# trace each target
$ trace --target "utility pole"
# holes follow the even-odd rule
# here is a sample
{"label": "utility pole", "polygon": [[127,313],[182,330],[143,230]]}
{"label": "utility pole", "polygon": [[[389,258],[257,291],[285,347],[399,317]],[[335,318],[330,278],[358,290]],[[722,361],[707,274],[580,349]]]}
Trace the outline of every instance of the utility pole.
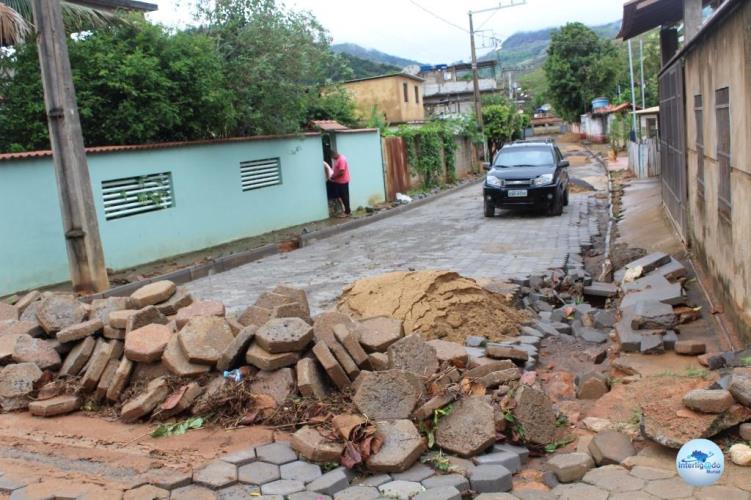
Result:
{"label": "utility pole", "polygon": [[628,41],[629,69],[630,71],[630,80],[631,92],[632,102],[631,100],[632,108],[632,130],[635,135],[637,127],[636,114],[636,100],[635,93],[634,74],[633,65],[632,44],[630,38]]}
{"label": "utility pole", "polygon": [[473,15],[478,14],[485,13],[526,4],[526,0],[511,0],[511,3],[507,4],[500,3],[497,7],[468,12],[471,44],[472,67],[473,77],[474,98],[475,110],[478,127],[482,131],[484,126],[482,118],[481,100],[480,96],[479,75],[477,60],[475,40],[475,34],[473,20]]}
{"label": "utility pole", "polygon": [[32,9],[37,32],[37,40],[50,139],[59,194],[62,219],[71,278],[74,289],[81,292],[105,291],[109,286],[83,140],[79,114],[76,102],[60,1],[32,0]]}
{"label": "utility pole", "polygon": [[643,38],[640,38],[639,42],[640,46],[640,66],[641,88],[641,92],[642,108],[646,110],[645,90],[644,67],[644,57],[643,42]]}

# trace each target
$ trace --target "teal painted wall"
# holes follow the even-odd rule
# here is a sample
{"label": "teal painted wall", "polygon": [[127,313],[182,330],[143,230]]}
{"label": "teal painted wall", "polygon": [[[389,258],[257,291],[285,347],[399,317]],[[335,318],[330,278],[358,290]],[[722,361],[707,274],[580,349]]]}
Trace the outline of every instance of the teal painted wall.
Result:
{"label": "teal painted wall", "polygon": [[[122,269],[317,220],[328,218],[321,137],[317,135],[195,145],[135,151],[89,154],[88,161],[107,267],[114,269]],[[27,289],[68,281],[69,273],[52,158],[0,160],[0,296]],[[174,207],[113,220],[105,221],[102,200],[102,181],[164,172],[172,172]],[[351,195],[353,208],[384,199],[384,185],[379,132],[365,131],[337,135],[337,146],[349,159],[352,172]],[[283,184],[245,192],[241,190],[240,161],[280,158]]]}
{"label": "teal painted wall", "polygon": [[336,133],[336,149],[348,159],[351,177],[350,186],[350,204],[353,211],[357,208],[385,201],[384,181],[381,142],[379,131],[364,131],[360,132]]}

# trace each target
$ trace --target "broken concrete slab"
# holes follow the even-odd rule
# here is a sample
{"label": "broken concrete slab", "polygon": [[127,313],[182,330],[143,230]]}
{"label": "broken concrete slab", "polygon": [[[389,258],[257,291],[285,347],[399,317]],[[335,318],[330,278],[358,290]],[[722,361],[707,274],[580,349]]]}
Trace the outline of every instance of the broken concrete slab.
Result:
{"label": "broken concrete slab", "polygon": [[659,267],[671,263],[671,256],[663,252],[654,252],[629,263],[624,266],[626,270],[630,269],[641,268],[645,274]]}
{"label": "broken concrete slab", "polygon": [[250,386],[251,393],[256,394],[264,394],[273,398],[277,405],[282,404],[288,397],[296,392],[296,382],[294,372],[292,368],[281,368],[281,369],[269,372],[261,371],[256,374],[251,381]]}
{"label": "broken concrete slab", "polygon": [[116,402],[118,401],[130,378],[134,365],[135,364],[124,356],[120,361],[107,390],[106,397],[109,401]]}
{"label": "broken concrete slab", "polygon": [[115,344],[112,342],[107,342],[101,339],[98,339],[88,363],[86,370],[81,380],[81,387],[86,391],[93,391],[97,386],[102,374],[113,355]]}
{"label": "broken concrete slab", "polygon": [[424,440],[411,420],[401,420],[382,420],[376,422],[377,429],[384,439],[381,449],[367,459],[367,466],[370,471],[387,473],[394,472],[403,472],[413,465],[426,448]]}
{"label": "broken concrete slab", "polygon": [[419,376],[427,376],[431,375],[437,371],[439,367],[439,363],[435,348],[425,342],[419,334],[412,334],[398,340],[389,346],[387,352],[389,359],[389,367],[393,370],[401,370],[413,373]]}
{"label": "broken concrete slab", "polygon": [[368,363],[374,371],[382,371],[389,369],[388,355],[384,353],[371,353],[368,357]]}
{"label": "broken concrete slab", "polygon": [[546,445],[554,440],[556,429],[556,417],[550,400],[544,392],[532,386],[526,385],[520,385],[515,395],[516,407],[512,410],[515,420],[524,432],[525,440],[529,443],[541,445]]}
{"label": "broken concrete slab", "polygon": [[292,366],[296,364],[300,358],[299,353],[292,352],[276,354],[270,354],[253,341],[245,354],[246,362],[264,371],[271,371],[286,367]]}
{"label": "broken concrete slab", "polygon": [[673,311],[673,307],[671,305],[656,301],[645,301],[637,303],[634,307],[633,314],[631,317],[631,327],[637,330],[644,329],[672,329],[677,324],[677,318]]}
{"label": "broken concrete slab", "polygon": [[585,341],[591,343],[601,344],[607,341],[607,334],[594,328],[585,326],[578,320],[574,320],[571,325],[573,334]]}
{"label": "broken concrete slab", "polygon": [[225,349],[217,362],[216,368],[221,371],[228,370],[235,368],[242,363],[245,356],[250,345],[254,339],[257,327],[253,325],[243,328],[237,333],[233,340]]}
{"label": "broken concrete slab", "polygon": [[373,420],[406,419],[411,415],[424,390],[423,385],[414,374],[397,370],[373,372],[364,375],[353,398],[353,402],[361,413]]}
{"label": "broken concrete slab", "polygon": [[635,450],[630,439],[627,435],[617,431],[609,430],[597,433],[590,443],[588,448],[591,455],[595,462],[598,466],[607,465],[617,465],[627,458],[636,454]]}
{"label": "broken concrete slab", "polygon": [[47,340],[32,338],[27,335],[21,335],[16,340],[14,347],[12,358],[15,363],[23,363],[30,362],[36,364],[41,370],[57,370],[61,365],[61,357],[52,344]]}
{"label": "broken concrete slab", "polygon": [[[128,315],[125,326],[126,334],[132,331],[152,323],[157,324],[167,325],[170,321],[153,306],[148,306]],[[118,314],[120,311],[116,311],[110,314],[110,326],[117,327],[112,321],[113,314]]]}
{"label": "broken concrete slab", "polygon": [[124,349],[125,354],[128,359],[137,362],[150,363],[160,360],[167,345],[172,336],[172,332],[167,326],[158,324],[150,324],[129,332],[125,338]]}
{"label": "broken concrete slab", "polygon": [[[77,300],[76,295],[60,294],[53,294],[42,300],[36,312],[37,319],[44,330],[50,335],[54,334],[67,327],[75,324],[83,322],[87,314],[87,308]],[[18,319],[18,315],[16,317],[10,319]]]}
{"label": "broken concrete slab", "polygon": [[636,306],[639,302],[652,301],[657,301],[671,305],[678,305],[685,304],[687,298],[683,293],[681,283],[670,283],[668,286],[656,288],[650,288],[637,292],[627,293],[621,302],[621,308],[624,309]]}
{"label": "broken concrete slab", "polygon": [[166,316],[175,316],[180,309],[187,307],[193,303],[193,299],[190,293],[183,287],[177,287],[175,293],[165,301],[154,304],[158,311]]}
{"label": "broken concrete slab", "polygon": [[389,346],[404,336],[404,327],[402,321],[386,316],[379,316],[361,321],[361,329],[360,342],[368,352],[385,352]]}
{"label": "broken concrete slab", "polygon": [[611,309],[600,309],[593,315],[594,327],[600,329],[604,329],[606,330],[611,328],[615,325],[616,319],[616,314],[615,310]]}
{"label": "broken concrete slab", "polygon": [[27,307],[32,303],[40,299],[42,295],[38,290],[31,290],[25,294],[16,302],[12,305],[19,311],[19,314],[22,314]]}
{"label": "broken concrete slab", "polygon": [[683,278],[687,276],[687,270],[680,262],[673,258],[672,257],[670,263],[664,265],[657,268],[652,272],[662,276],[669,280],[677,280]]}
{"label": "broken concrete slab", "polygon": [[27,408],[29,404],[29,397],[34,390],[34,386],[38,380],[42,377],[42,372],[36,364],[32,363],[19,363],[17,364],[7,365],[0,370],[0,408],[4,411],[12,411]]}
{"label": "broken concrete slab", "polygon": [[513,473],[516,473],[520,471],[522,466],[520,457],[516,453],[505,451],[498,452],[492,452],[487,454],[476,456],[471,460],[477,465],[486,465],[495,464],[503,466]]}
{"label": "broken concrete slab", "polygon": [[5,322],[0,322],[0,336],[13,335],[27,335],[38,338],[46,336],[46,332],[41,327],[37,321],[11,321]]}
{"label": "broken concrete slab", "polygon": [[181,346],[178,335],[172,335],[162,355],[162,364],[172,373],[178,376],[185,377],[195,377],[207,373],[211,370],[211,366],[203,364],[191,363]]}
{"label": "broken concrete slab", "polygon": [[304,350],[313,339],[313,328],[300,318],[285,317],[272,319],[258,329],[255,336],[256,343],[269,353],[276,354],[288,352],[296,352]]}
{"label": "broken concrete slab", "polygon": [[613,283],[602,282],[598,282],[594,281],[589,285],[583,287],[583,294],[586,296],[590,296],[610,298],[616,297],[618,293],[618,289],[617,285]]}
{"label": "broken concrete slab", "polygon": [[222,318],[225,316],[225,307],[221,302],[213,301],[194,301],[189,305],[178,310],[176,317],[176,321],[178,329],[182,329],[191,319],[197,317],[210,316]]}
{"label": "broken concrete slab", "polygon": [[59,372],[59,376],[73,376],[78,375],[88,361],[94,349],[96,342],[93,337],[87,337],[76,344],[66,357]]}
{"label": "broken concrete slab", "polygon": [[342,467],[339,467],[335,469],[324,474],[324,475],[308,484],[306,488],[309,491],[329,495],[333,495],[345,489],[349,486],[349,476],[348,471]]}
{"label": "broken concrete slab", "polygon": [[696,389],[686,393],[683,397],[683,404],[688,408],[699,412],[717,414],[727,411],[735,402],[733,396],[729,391],[725,390]]}
{"label": "broken concrete slab", "polygon": [[293,449],[304,458],[313,462],[325,463],[339,460],[344,449],[344,444],[331,441],[323,437],[315,427],[304,426],[293,434],[290,442]]}
{"label": "broken concrete slab", "polygon": [[132,422],[152,412],[169,394],[169,387],[165,377],[160,377],[151,381],[142,393],[124,404],[121,410],[120,418],[124,423]]}
{"label": "broken concrete slab", "polygon": [[327,345],[325,341],[318,341],[313,348],[313,353],[317,359],[321,364],[329,377],[340,390],[342,390],[349,386],[351,382],[348,376]]}
{"label": "broken concrete slab", "polygon": [[330,390],[326,382],[326,378],[322,369],[314,359],[310,358],[303,358],[297,362],[296,369],[298,387],[301,393],[304,397],[315,398],[321,400],[325,399],[329,394]]}
{"label": "broken concrete slab", "polygon": [[455,404],[452,412],[440,419],[435,436],[436,442],[441,448],[452,452],[464,457],[471,457],[485,450],[494,444],[496,437],[494,408],[481,397],[470,397],[462,400]]}
{"label": "broken concrete slab", "polygon": [[427,344],[433,348],[440,363],[448,363],[458,368],[466,368],[468,361],[468,354],[465,348],[460,344],[438,339],[427,341]]}
{"label": "broken concrete slab", "polygon": [[29,403],[29,410],[32,415],[43,417],[50,417],[67,414],[77,410],[80,406],[80,399],[75,395],[62,395],[50,399],[35,401]]}
{"label": "broken concrete slab", "polygon": [[168,300],[176,291],[176,286],[174,282],[166,280],[162,280],[145,285],[133,292],[130,297],[137,308],[143,308],[150,305],[154,305]]}
{"label": "broken concrete slab", "polygon": [[104,324],[100,319],[96,318],[87,321],[69,326],[57,332],[56,337],[59,342],[64,343],[76,341],[92,335],[97,332],[103,329]]}
{"label": "broken concrete slab", "polygon": [[231,329],[224,318],[213,316],[197,316],[190,318],[177,335],[181,346],[186,356],[191,363],[204,364],[211,366],[215,365],[225,350],[235,340]]}

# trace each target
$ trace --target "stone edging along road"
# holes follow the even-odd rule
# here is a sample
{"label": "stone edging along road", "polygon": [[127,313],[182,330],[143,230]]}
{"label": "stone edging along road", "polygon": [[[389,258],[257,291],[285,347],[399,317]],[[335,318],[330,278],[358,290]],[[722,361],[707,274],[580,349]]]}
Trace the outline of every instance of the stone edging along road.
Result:
{"label": "stone edging along road", "polygon": [[[84,297],[80,299],[87,302],[92,300],[116,296],[127,296],[139,288],[150,283],[163,280],[170,280],[177,284],[182,284],[211,275],[217,274],[272,255],[283,253],[279,248],[278,243],[272,243],[257,248],[220,257],[205,263],[194,265],[168,273],[111,288],[106,291]],[[316,241],[324,239],[374,223],[387,218],[402,214],[469,187],[478,186],[482,180],[468,182],[445,190],[431,196],[368,216],[312,232],[301,234],[298,238],[301,247],[310,245]]]}

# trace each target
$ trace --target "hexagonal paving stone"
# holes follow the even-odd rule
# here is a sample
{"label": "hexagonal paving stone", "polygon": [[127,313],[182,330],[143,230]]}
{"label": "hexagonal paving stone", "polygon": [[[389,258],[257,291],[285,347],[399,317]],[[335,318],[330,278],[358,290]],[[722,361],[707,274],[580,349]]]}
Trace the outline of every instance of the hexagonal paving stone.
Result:
{"label": "hexagonal paving stone", "polygon": [[257,330],[255,337],[256,342],[265,350],[270,353],[275,354],[287,352],[295,352],[303,350],[313,339],[313,328],[303,320],[295,317],[296,318],[279,318],[271,320]]}
{"label": "hexagonal paving stone", "polygon": [[367,460],[368,470],[375,472],[402,472],[409,468],[425,450],[426,444],[413,423],[409,420],[396,420],[392,421],[380,421],[376,422],[377,429],[384,437],[383,445],[379,451]]}
{"label": "hexagonal paving stone", "polygon": [[609,492],[588,484],[578,483],[574,484],[562,484],[557,486],[551,490],[551,493],[556,496],[559,500],[580,500],[584,499],[591,500],[608,500]]}
{"label": "hexagonal paving stone", "polygon": [[349,486],[349,480],[348,473],[341,467],[328,472],[307,485],[307,491],[316,492],[329,495],[333,495],[343,490]]}
{"label": "hexagonal paving stone", "polygon": [[672,470],[666,470],[643,466],[634,466],[630,471],[631,475],[645,480],[668,479],[676,476],[676,472]]}
{"label": "hexagonal paving stone", "polygon": [[239,467],[238,472],[238,478],[242,483],[258,485],[261,485],[280,479],[280,469],[278,465],[262,462],[254,462],[249,464]]}
{"label": "hexagonal paving stone", "polygon": [[393,481],[379,486],[379,490],[382,494],[384,496],[395,499],[403,500],[407,500],[426,490],[420,483],[408,481]]}
{"label": "hexagonal paving stone", "polygon": [[341,491],[334,496],[334,500],[370,500],[380,497],[380,492],[376,487],[368,486],[352,486]]}
{"label": "hexagonal paving stone", "polygon": [[420,482],[430,477],[435,475],[435,470],[424,464],[418,462],[406,471],[392,474],[393,480],[399,480]]}
{"label": "hexagonal paving stone", "polygon": [[205,487],[196,485],[191,485],[182,487],[172,491],[170,499],[173,500],[217,500],[218,496],[217,493]]}
{"label": "hexagonal paving stone", "polygon": [[264,495],[290,495],[294,493],[302,491],[306,488],[302,481],[294,480],[281,479],[262,485],[261,490]]}
{"label": "hexagonal paving stone", "polygon": [[648,482],[644,490],[646,492],[663,499],[677,499],[691,496],[694,490],[692,486],[686,483],[681,479],[676,477],[672,479],[658,480]]}
{"label": "hexagonal paving stone", "polygon": [[256,460],[256,456],[255,447],[251,447],[253,448],[249,448],[229,453],[219,458],[223,461],[238,466],[245,465],[252,462]]}
{"label": "hexagonal paving stone", "polygon": [[178,338],[186,356],[191,363],[214,365],[227,347],[235,339],[230,327],[224,318],[209,316],[199,316],[188,321],[178,334]]}
{"label": "hexagonal paving stone", "polygon": [[126,335],[124,348],[125,354],[132,361],[148,363],[159,361],[167,345],[173,334],[170,328],[164,325],[156,324],[150,324],[132,331]]}
{"label": "hexagonal paving stone", "polygon": [[451,414],[442,418],[439,423],[436,433],[436,443],[442,448],[464,457],[473,456],[493,445],[496,439],[495,420],[493,407],[482,398],[466,398],[455,404]]}
{"label": "hexagonal paving stone", "polygon": [[287,496],[287,500],[332,500],[331,496],[313,492],[304,491],[302,492],[298,492]]}
{"label": "hexagonal paving stone", "polygon": [[427,490],[413,497],[414,500],[461,500],[462,496],[458,489],[452,486],[442,486],[444,487],[435,488]]}
{"label": "hexagonal paving stone", "polygon": [[423,385],[415,375],[397,370],[382,371],[365,374],[362,381],[357,388],[353,401],[360,412],[372,419],[404,419],[409,418],[419,398],[424,390]]}
{"label": "hexagonal paving stone", "polygon": [[612,492],[628,492],[640,490],[644,487],[645,483],[642,479],[632,476],[625,468],[620,466],[611,465],[590,470],[584,476],[582,481]]}
{"label": "hexagonal paving stone", "polygon": [[220,460],[210,463],[205,467],[194,472],[192,480],[196,483],[201,484],[213,489],[220,489],[231,485],[237,482],[238,473],[235,465]]}
{"label": "hexagonal paving stone", "polygon": [[218,497],[219,500],[247,500],[252,497],[258,497],[260,494],[260,487],[255,485],[237,484],[217,491]]}
{"label": "hexagonal paving stone", "polygon": [[470,473],[469,478],[472,490],[476,492],[503,492],[512,490],[512,475],[510,471],[501,465],[481,465],[475,467]]}
{"label": "hexagonal paving stone", "polygon": [[321,476],[322,474],[320,466],[302,461],[296,461],[282,465],[280,469],[282,479],[295,480],[301,481],[306,484]]}
{"label": "hexagonal paving stone", "polygon": [[460,474],[452,473],[453,474],[437,475],[433,476],[422,481],[422,483],[428,490],[448,486],[452,486],[463,493],[468,491],[470,486],[466,477]]}
{"label": "hexagonal paving stone", "polygon": [[142,500],[146,498],[153,500],[168,500],[170,496],[170,492],[168,490],[162,489],[152,485],[144,485],[125,492],[122,500]]}
{"label": "hexagonal paving stone", "polygon": [[292,462],[298,459],[297,455],[291,447],[289,443],[283,442],[277,442],[256,448],[256,454],[259,460],[269,463],[280,465]]}

